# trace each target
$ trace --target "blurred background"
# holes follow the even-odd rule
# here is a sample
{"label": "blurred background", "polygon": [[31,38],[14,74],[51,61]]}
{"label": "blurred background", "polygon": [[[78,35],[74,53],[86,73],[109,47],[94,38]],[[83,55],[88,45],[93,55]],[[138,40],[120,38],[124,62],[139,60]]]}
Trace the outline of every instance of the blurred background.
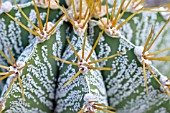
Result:
{"label": "blurred background", "polygon": [[170,0],[145,0],[145,5],[144,3],[145,7],[152,7],[166,4],[170,4]]}

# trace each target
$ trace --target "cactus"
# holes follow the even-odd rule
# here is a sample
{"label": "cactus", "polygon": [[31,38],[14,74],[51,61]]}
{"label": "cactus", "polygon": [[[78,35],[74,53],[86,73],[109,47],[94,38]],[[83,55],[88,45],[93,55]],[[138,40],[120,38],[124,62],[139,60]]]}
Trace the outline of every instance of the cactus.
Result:
{"label": "cactus", "polygon": [[170,10],[168,4],[150,8],[146,7],[144,0],[112,0],[114,1],[90,0],[31,0],[7,2],[0,0],[0,91],[0,112],[5,112],[48,113],[54,112],[57,113],[81,113],[85,112],[92,113],[125,113],[123,112],[131,113],[170,112],[170,85],[169,66],[170,56],[168,56],[170,48],[168,46],[170,33],[169,32]]}

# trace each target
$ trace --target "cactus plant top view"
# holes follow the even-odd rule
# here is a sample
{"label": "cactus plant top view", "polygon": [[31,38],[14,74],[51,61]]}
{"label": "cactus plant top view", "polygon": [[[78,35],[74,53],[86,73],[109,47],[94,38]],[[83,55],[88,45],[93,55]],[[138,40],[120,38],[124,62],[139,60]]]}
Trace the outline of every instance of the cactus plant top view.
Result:
{"label": "cactus plant top view", "polygon": [[165,113],[170,113],[170,78],[169,74],[170,60],[170,48],[169,44],[170,40],[170,2],[163,3],[155,6],[149,5],[147,0],[27,0],[19,1],[21,0],[6,1],[0,0],[0,91],[0,112],[5,113],[83,113]]}

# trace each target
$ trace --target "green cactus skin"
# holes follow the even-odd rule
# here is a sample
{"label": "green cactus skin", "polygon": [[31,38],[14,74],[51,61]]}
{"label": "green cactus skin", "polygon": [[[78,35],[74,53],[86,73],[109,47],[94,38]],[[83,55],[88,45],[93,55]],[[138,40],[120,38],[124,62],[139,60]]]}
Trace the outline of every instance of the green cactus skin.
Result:
{"label": "green cactus skin", "polygon": [[[66,37],[70,39],[73,46],[80,56],[84,38],[85,37],[75,33],[75,29],[65,17],[60,21],[55,30],[48,40],[40,42],[39,38],[33,35],[24,29],[10,18],[4,13],[0,14],[0,48],[9,58],[10,56],[7,47],[9,46],[17,62],[23,65],[28,63],[30,64],[21,71],[21,78],[24,90],[24,94],[26,100],[23,104],[20,86],[18,80],[16,80],[6,98],[0,102],[0,112],[9,113],[49,113],[53,112],[58,113],[75,113],[80,111],[86,104],[85,96],[90,93],[94,96],[98,104],[103,104],[111,106],[115,108],[117,113],[137,113],[135,112],[144,113],[170,113],[170,101],[163,89],[154,79],[147,69],[146,70],[149,94],[146,94],[146,88],[144,83],[143,68],[140,62],[134,52],[135,46],[144,46],[152,25],[154,28],[154,36],[159,32],[160,28],[167,20],[158,12],[153,12],[141,11],[123,26],[120,30],[121,35],[114,37],[110,36],[109,33],[104,32],[101,37],[95,49],[90,57],[90,61],[104,58],[117,53],[124,52],[124,53],[110,59],[94,64],[95,67],[106,67],[114,69],[110,71],[93,70],[89,70],[85,73],[82,73],[66,86],[62,87],[79,69],[78,67],[58,61],[52,58],[54,56],[68,61],[77,63],[78,60],[75,54],[66,40]],[[99,35],[102,30],[98,25],[99,20],[92,18],[88,21],[87,38],[85,48],[85,56],[90,52]],[[164,29],[150,51],[160,50],[168,46],[170,33],[168,24]],[[159,80],[163,77],[169,77],[169,63],[159,63],[153,62],[151,66],[152,71]],[[34,9],[33,2],[26,2],[24,4],[20,4],[20,6],[24,12],[33,23],[38,27],[38,23],[35,10]],[[12,9],[9,13],[24,25],[33,30],[33,28],[23,16],[14,4]],[[57,22],[63,13],[60,9],[50,9],[50,15],[48,21],[53,23]],[[0,81],[0,87],[1,99],[8,88],[12,78],[12,75],[5,80]],[[43,25],[45,24],[45,19],[47,12],[47,8],[38,8]],[[118,24],[129,17],[134,12],[126,11]],[[68,1],[60,1],[58,2],[68,8],[69,15],[73,16],[73,11],[66,5]],[[2,55],[0,55],[0,65],[10,66]],[[95,113],[105,113],[104,111],[94,109]],[[168,56],[170,52],[166,51],[164,55]],[[117,6],[119,7],[122,1],[118,1]],[[4,69],[0,69],[0,72],[4,72]],[[109,8],[111,8],[112,4],[109,4]],[[106,4],[104,0],[102,4]],[[107,18],[107,15],[102,16]],[[161,72],[167,76],[162,75]],[[114,110],[110,112],[114,113]],[[109,3],[114,3],[109,1]]]}

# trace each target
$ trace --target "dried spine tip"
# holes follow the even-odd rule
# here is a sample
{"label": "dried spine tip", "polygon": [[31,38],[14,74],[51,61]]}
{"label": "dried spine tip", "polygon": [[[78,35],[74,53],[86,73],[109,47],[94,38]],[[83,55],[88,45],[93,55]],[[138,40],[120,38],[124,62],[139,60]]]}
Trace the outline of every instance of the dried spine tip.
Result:
{"label": "dried spine tip", "polygon": [[4,12],[10,12],[12,9],[12,4],[8,1],[7,1],[3,3],[2,2],[1,0],[0,2],[0,14],[2,14]]}

